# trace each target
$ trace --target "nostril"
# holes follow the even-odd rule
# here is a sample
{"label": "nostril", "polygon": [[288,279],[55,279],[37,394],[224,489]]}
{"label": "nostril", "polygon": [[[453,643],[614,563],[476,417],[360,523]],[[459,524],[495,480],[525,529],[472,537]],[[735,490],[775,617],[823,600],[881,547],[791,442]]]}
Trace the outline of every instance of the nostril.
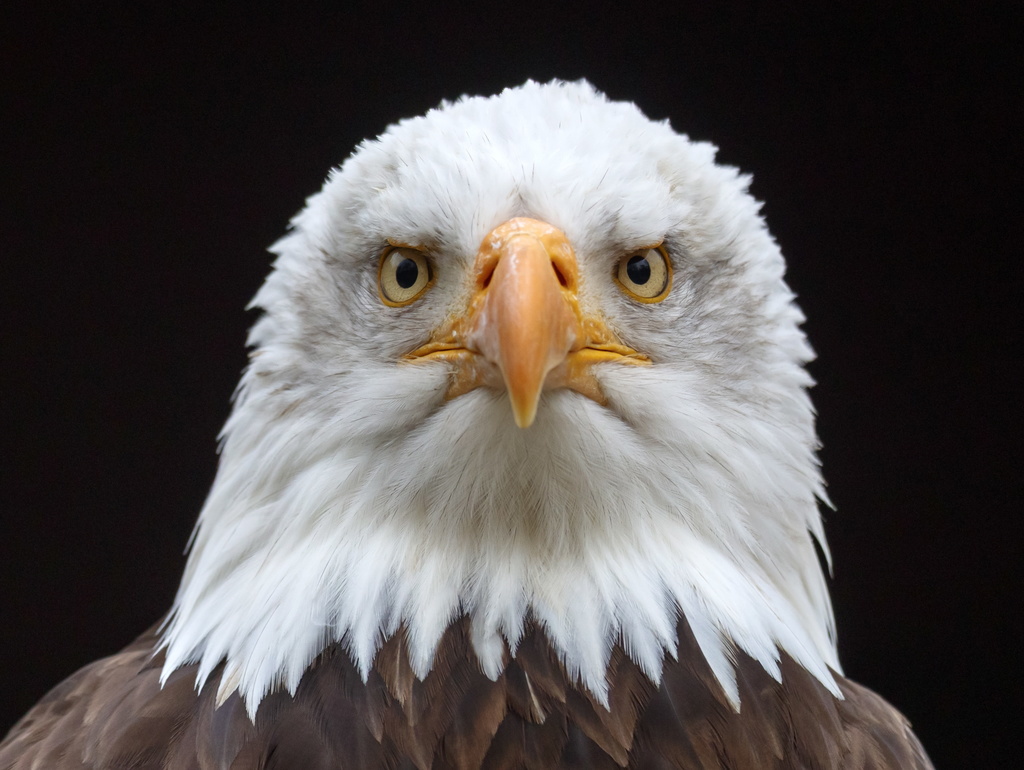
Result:
{"label": "nostril", "polygon": [[481,289],[487,289],[493,277],[497,264],[497,260],[492,260],[487,264],[485,264],[479,276],[479,285]]}
{"label": "nostril", "polygon": [[552,262],[552,267],[558,280],[560,284],[563,288],[568,288],[568,280],[558,266],[553,260]]}

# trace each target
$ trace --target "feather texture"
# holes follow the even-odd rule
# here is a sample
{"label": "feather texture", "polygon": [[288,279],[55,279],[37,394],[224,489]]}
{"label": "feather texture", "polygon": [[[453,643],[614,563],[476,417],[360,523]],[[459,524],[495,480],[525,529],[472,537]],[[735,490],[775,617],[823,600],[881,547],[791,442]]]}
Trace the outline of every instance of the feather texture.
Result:
{"label": "feather texture", "polygon": [[[649,120],[630,104],[610,102],[585,83],[555,83],[510,89],[492,98],[469,98],[391,127],[377,140],[363,144],[293,221],[293,231],[273,247],[279,259],[253,303],[265,312],[249,336],[255,349],[225,431],[219,473],[198,522],[189,562],[167,627],[165,676],[197,660],[200,684],[224,661],[221,698],[239,689],[251,713],[273,688],[295,689],[308,664],[328,645],[341,642],[365,676],[384,640],[404,626],[410,666],[426,677],[447,624],[464,611],[472,619],[472,646],[485,673],[497,677],[505,647],[516,648],[527,615],[541,619],[564,665],[606,704],[605,674],[615,638],[656,683],[665,653],[673,649],[675,612],[681,608],[729,699],[739,700],[729,648],[738,646],[776,677],[781,648],[838,694],[830,670],[838,671],[831,608],[814,541],[825,547],[816,496],[823,496],[805,363],[812,354],[797,326],[803,318],[783,280],[784,261],[746,189],[750,179],[714,162],[714,149]],[[651,358],[652,367],[595,366],[605,405],[565,389],[544,392],[532,428],[517,428],[504,393],[482,388],[446,401],[450,372],[445,363],[404,366],[400,359],[467,302],[473,283],[466,278],[482,238],[498,223],[517,215],[539,218],[564,230],[577,255],[581,311],[603,319],[627,343]],[[384,306],[377,292],[377,263],[387,240],[424,245],[438,278],[420,301],[399,309]],[[673,290],[657,306],[632,302],[613,283],[612,268],[623,252],[662,240],[674,263]]]}
{"label": "feather texture", "polygon": [[216,706],[220,667],[198,694],[193,689],[195,665],[179,670],[160,688],[161,653],[154,651],[158,636],[152,630],[121,653],[83,669],[55,689],[16,725],[0,747],[2,770],[114,768],[126,770],[312,770],[332,768],[435,770],[602,768],[773,770],[804,768],[846,770],[931,768],[906,719],[875,694],[839,677],[844,699],[836,698],[815,678],[783,654],[779,683],[755,661],[737,650],[737,682],[743,707],[737,713],[707,663],[686,622],[680,620],[678,656],[665,660],[661,685],[655,685],[618,645],[608,668],[609,708],[600,703],[568,673],[540,625],[529,623],[515,655],[506,650],[506,663],[496,680],[483,675],[471,647],[469,621],[463,617],[445,631],[429,674],[422,680],[415,675],[400,631],[380,649],[366,683],[342,646],[329,646],[305,672],[294,695],[278,691],[264,698],[253,722],[237,692]]}

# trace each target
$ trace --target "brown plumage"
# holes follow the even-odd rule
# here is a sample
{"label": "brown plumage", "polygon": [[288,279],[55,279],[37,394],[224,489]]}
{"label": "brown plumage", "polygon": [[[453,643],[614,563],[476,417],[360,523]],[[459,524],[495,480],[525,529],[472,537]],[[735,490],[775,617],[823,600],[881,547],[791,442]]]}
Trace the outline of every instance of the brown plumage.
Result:
{"label": "brown plumage", "polygon": [[930,763],[905,718],[875,693],[838,676],[845,700],[835,699],[816,679],[783,655],[781,684],[773,681],[758,663],[736,652],[742,709],[736,714],[710,671],[685,621],[679,622],[679,660],[667,659],[661,684],[656,688],[619,647],[614,650],[608,672],[610,710],[573,682],[553,653],[542,629],[532,626],[496,682],[482,675],[470,646],[467,622],[454,623],[442,638],[431,673],[419,682],[410,667],[401,632],[385,643],[365,684],[341,645],[330,646],[307,671],[294,696],[278,691],[262,701],[253,724],[236,692],[219,707],[214,704],[220,671],[196,694],[194,665],[177,670],[161,690],[158,680],[164,656],[154,653],[156,630],[149,631],[120,653],[85,667],[53,690],[13,728],[0,747],[1,770],[113,768],[124,770],[390,769],[425,770],[600,768],[748,769],[825,768],[930,768]]}

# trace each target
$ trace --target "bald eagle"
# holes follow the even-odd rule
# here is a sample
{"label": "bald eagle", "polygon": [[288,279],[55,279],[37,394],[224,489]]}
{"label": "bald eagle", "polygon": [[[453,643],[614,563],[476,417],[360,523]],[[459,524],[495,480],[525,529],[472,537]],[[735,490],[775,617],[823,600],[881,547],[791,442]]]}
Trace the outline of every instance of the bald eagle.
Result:
{"label": "bald eagle", "polygon": [[929,761],[905,719],[879,696],[841,676],[829,596],[815,544],[828,555],[817,502],[824,499],[805,364],[812,358],[780,253],[748,191],[749,178],[715,162],[715,149],[647,119],[634,105],[609,101],[585,82],[528,83],[489,98],[465,98],[392,126],[335,169],[276,244],[273,270],[251,304],[263,311],[247,339],[253,351],[224,431],[219,471],[198,521],[179,592],[167,617],[121,652],[86,667],[52,690],[0,743],[0,768],[297,768],[928,768]]}

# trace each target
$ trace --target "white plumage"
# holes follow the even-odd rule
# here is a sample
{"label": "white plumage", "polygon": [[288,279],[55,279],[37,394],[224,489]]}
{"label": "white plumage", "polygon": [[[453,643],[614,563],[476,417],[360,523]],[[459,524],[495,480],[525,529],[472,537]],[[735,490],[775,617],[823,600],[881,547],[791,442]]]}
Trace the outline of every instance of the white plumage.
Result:
{"label": "white plumage", "polygon": [[[666,654],[675,653],[677,616],[685,614],[705,656],[729,697],[738,702],[731,650],[734,643],[778,677],[782,649],[838,696],[832,612],[813,540],[826,550],[816,498],[823,498],[805,364],[813,355],[798,327],[802,318],[783,279],[784,261],[746,189],[750,179],[714,162],[715,149],[648,120],[633,105],[609,102],[585,83],[526,84],[491,98],[467,98],[390,127],[379,139],[363,143],[294,219],[291,232],[273,247],[278,260],[252,304],[265,311],[248,340],[255,350],[224,432],[220,470],[201,515],[184,578],[164,635],[164,679],[186,662],[200,661],[198,685],[224,660],[221,698],[239,689],[250,712],[279,684],[293,690],[315,655],[341,640],[365,676],[383,640],[405,625],[415,673],[426,675],[443,630],[463,612],[471,618],[473,647],[485,674],[499,676],[506,641],[513,654],[528,615],[540,620],[567,668],[603,703],[609,654],[617,641],[656,683]],[[505,392],[483,387],[447,400],[448,365],[401,360],[469,301],[471,265],[483,238],[497,225],[519,215],[544,220],[565,232],[579,259],[579,305],[652,360],[653,366],[595,366],[605,405],[566,389],[545,389],[532,427],[517,428]],[[378,264],[387,241],[422,245],[434,261],[435,283],[419,302],[390,308],[377,297]],[[673,256],[673,291],[659,304],[635,303],[613,281],[614,266],[623,253],[661,241]]]}

